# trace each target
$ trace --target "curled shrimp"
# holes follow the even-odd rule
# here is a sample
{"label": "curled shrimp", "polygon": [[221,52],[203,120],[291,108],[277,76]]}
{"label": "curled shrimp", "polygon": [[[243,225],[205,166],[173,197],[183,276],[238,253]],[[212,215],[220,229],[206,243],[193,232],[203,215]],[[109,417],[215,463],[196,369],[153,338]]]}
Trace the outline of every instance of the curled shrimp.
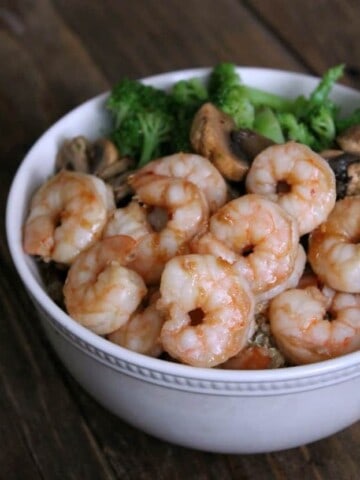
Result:
{"label": "curled shrimp", "polygon": [[194,239],[191,244],[192,251],[199,253],[216,255],[231,263],[238,272],[245,277],[256,296],[276,287],[287,280],[294,270],[295,261],[298,251],[299,240],[297,223],[285,210],[275,203],[268,199],[256,194],[248,194],[229,202],[212,215],[209,222],[209,229],[207,233]]}
{"label": "curled shrimp", "polygon": [[252,370],[267,369],[272,368],[273,360],[273,355],[271,351],[267,348],[263,346],[253,345],[247,346],[234,356],[220,366],[225,369],[238,370]]}
{"label": "curled shrimp", "polygon": [[246,178],[246,187],[248,192],[264,195],[278,203],[298,221],[300,235],[310,232],[324,221],[335,205],[336,197],[336,186],[334,173],[326,161],[319,155],[306,146],[295,142],[289,142],[284,144],[269,147],[260,153],[254,160]]}
{"label": "curled shrimp", "polygon": [[337,290],[353,293],[360,293],[360,247],[359,243],[360,235],[360,196],[353,196],[337,201],[335,206],[325,222],[312,232],[309,238],[309,245],[308,258],[312,268],[322,282]]}
{"label": "curled shrimp", "polygon": [[164,315],[157,309],[156,302],[159,296],[158,292],[152,295],[148,305],[144,307],[140,307],[131,315],[129,319],[124,325],[107,336],[108,340],[121,346],[145,355],[157,357],[164,351],[160,341],[160,332],[165,320]]}
{"label": "curled shrimp", "polygon": [[297,248],[297,253],[293,270],[289,276],[282,282],[260,294],[256,296],[256,303],[258,304],[263,303],[267,304],[268,301],[273,298],[281,292],[291,288],[295,288],[298,284],[303,275],[304,270],[306,265],[307,256],[303,247],[300,243]]}
{"label": "curled shrimp", "polygon": [[158,231],[152,228],[151,232],[140,239],[137,245],[135,258],[130,266],[142,276],[147,284],[158,284],[163,269],[167,261],[173,257],[188,251],[188,243],[198,231],[205,229],[208,218],[208,204],[202,192],[192,183],[183,179],[150,174],[132,179],[132,185],[135,190],[138,201],[146,205],[147,209],[156,208],[163,212],[165,216],[164,226]]}
{"label": "curled shrimp", "polygon": [[214,212],[227,202],[228,196],[226,183],[223,177],[214,165],[207,159],[199,155],[188,153],[177,153],[151,162],[134,174],[134,178],[138,178],[143,175],[151,173],[159,175],[168,176],[178,178],[183,178],[193,183],[204,192],[209,205],[210,212]]}
{"label": "curled shrimp", "polygon": [[119,328],[128,321],[129,317],[135,312],[146,293],[147,289],[141,277],[135,272],[125,267],[131,259],[136,242],[128,236],[112,236],[99,241],[87,250],[82,252],[70,267],[64,286],[64,299],[66,308],[70,316],[79,323],[96,333],[101,335],[108,334]]}
{"label": "curled shrimp", "polygon": [[152,231],[148,221],[146,209],[136,201],[131,201],[126,207],[115,209],[112,212],[103,232],[103,238],[116,235],[125,235],[137,240],[138,240]]}
{"label": "curled shrimp", "polygon": [[109,211],[114,207],[114,201],[109,189],[102,180],[92,175],[64,170],[52,177],[40,187],[32,198],[29,215],[24,225],[24,249],[28,254],[40,256],[46,262],[52,260],[59,263],[71,264],[80,252],[96,242],[100,237],[107,220]]}
{"label": "curled shrimp", "polygon": [[254,299],[247,282],[234,271],[231,265],[219,258],[209,255],[201,255],[191,254],[173,258],[166,265],[161,279],[160,288],[161,297],[157,304],[158,308],[164,312],[166,319],[161,331],[161,341],[165,350],[174,358],[191,365],[202,367],[211,367],[221,364],[241,350],[254,331]]}
{"label": "curled shrimp", "polygon": [[358,350],[360,346],[360,295],[337,292],[327,288],[321,290],[313,285],[304,289],[291,289],[280,294],[271,301],[268,313],[270,322],[271,331],[279,348],[287,359],[294,364],[303,364],[312,363],[336,357]]}

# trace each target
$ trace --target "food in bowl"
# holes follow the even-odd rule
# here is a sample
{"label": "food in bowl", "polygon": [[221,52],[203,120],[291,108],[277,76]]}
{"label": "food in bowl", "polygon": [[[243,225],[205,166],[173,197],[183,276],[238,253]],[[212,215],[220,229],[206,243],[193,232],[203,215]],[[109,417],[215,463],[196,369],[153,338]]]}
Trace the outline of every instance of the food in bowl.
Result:
{"label": "food in bowl", "polygon": [[[358,350],[360,346],[360,286],[355,274],[360,270],[357,248],[360,198],[356,194],[336,202],[336,177],[331,165],[313,149],[332,148],[344,119],[337,119],[338,106],[329,99],[330,89],[343,70],[343,66],[330,69],[309,97],[299,96],[293,101],[243,85],[234,64],[219,64],[212,69],[207,85],[196,78],[178,81],[168,92],[131,80],[120,81],[111,92],[106,104],[113,115],[113,126],[109,136],[91,143],[84,137],[77,137],[63,144],[56,158],[57,172],[34,193],[24,228],[24,250],[29,254],[68,270],[63,288],[63,306],[72,318],[87,328],[111,341],[144,354],[151,354],[198,367],[243,368],[270,368],[321,361]],[[249,138],[259,146],[252,159],[245,158],[229,140],[238,138],[249,127],[242,143]],[[302,286],[301,279],[307,265],[313,272],[313,284]],[[120,196],[113,183],[120,175],[126,196]],[[296,130],[287,128],[289,116],[298,123]],[[176,150],[181,136],[183,151]],[[314,147],[299,143],[300,139]]]}
{"label": "food in bowl", "polygon": [[[34,303],[48,338],[68,370],[83,387],[102,405],[132,425],[152,435],[180,445],[214,452],[239,453],[267,452],[297,446],[325,437],[346,427],[359,420],[360,384],[360,353],[356,352],[312,364],[282,368],[266,369],[268,359],[262,356],[263,350],[257,349],[255,356],[260,370],[255,370],[192,367],[166,358],[153,358],[122,347],[89,330],[70,318],[46,293],[46,282],[38,269],[43,265],[24,253],[22,229],[28,212],[30,200],[36,189],[54,174],[56,154],[67,139],[76,136],[85,136],[92,143],[111,129],[111,122],[105,107],[107,95],[102,95],[86,103],[63,118],[43,135],[25,158],[15,178],[9,195],[6,226],[9,246],[14,263]],[[240,68],[239,72],[245,83],[290,97],[300,94],[306,95],[316,87],[318,79],[302,75],[264,69]],[[206,80],[209,74],[208,68],[164,74],[145,81],[165,90],[178,80],[197,77]],[[335,84],[333,94],[346,116],[359,98],[359,93]],[[257,341],[266,337],[267,324],[263,330],[259,329]],[[302,280],[304,284],[314,281],[311,276]]]}

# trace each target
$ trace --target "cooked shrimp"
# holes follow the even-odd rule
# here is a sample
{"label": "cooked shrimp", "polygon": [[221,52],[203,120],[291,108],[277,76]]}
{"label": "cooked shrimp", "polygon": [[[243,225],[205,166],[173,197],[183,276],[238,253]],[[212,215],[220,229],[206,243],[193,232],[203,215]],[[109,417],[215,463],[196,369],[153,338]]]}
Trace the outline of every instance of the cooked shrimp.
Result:
{"label": "cooked shrimp", "polygon": [[79,253],[97,241],[101,235],[107,220],[109,212],[114,206],[114,201],[109,189],[103,181],[94,176],[77,172],[72,172],[64,170],[52,177],[37,190],[31,202],[30,211],[24,227],[24,249],[28,254],[40,256],[46,262],[52,260],[59,263],[68,264],[72,263]]}
{"label": "cooked shrimp", "polygon": [[303,364],[316,362],[336,357],[358,350],[360,346],[360,295],[348,294],[336,292],[329,289],[322,291],[316,287],[308,287],[304,289],[291,289],[280,294],[271,301],[269,309],[269,315],[271,330],[279,348],[288,360],[295,364]]}
{"label": "cooked shrimp", "polygon": [[309,239],[309,249],[308,256],[311,266],[322,282],[337,290],[353,293],[360,293],[360,196],[347,197],[337,202],[333,210],[325,222],[312,232]]}
{"label": "cooked shrimp", "polygon": [[173,258],[166,265],[161,279],[160,288],[161,297],[157,304],[158,308],[164,312],[166,320],[161,331],[161,341],[165,350],[174,358],[191,365],[202,367],[211,367],[221,364],[241,350],[251,336],[254,330],[254,299],[246,281],[235,272],[231,265],[219,258],[209,255],[201,255],[191,254]]}
{"label": "cooked shrimp", "polygon": [[146,209],[136,201],[131,201],[126,207],[114,209],[104,230],[103,237],[107,237],[115,235],[126,235],[136,240],[138,240],[152,231],[149,222],[148,222]]}
{"label": "cooked shrimp", "polygon": [[206,198],[211,212],[215,211],[227,202],[228,196],[226,183],[223,177],[214,165],[207,159],[199,155],[188,153],[177,153],[172,155],[155,160],[151,162],[135,173],[134,177],[138,178],[143,175],[151,173],[159,175],[175,177],[176,178],[183,178],[193,183],[204,192]]}
{"label": "cooked shrimp", "polygon": [[136,352],[150,356],[157,357],[162,353],[163,349],[160,340],[160,332],[165,319],[162,313],[157,308],[155,304],[160,295],[156,294],[150,298],[150,302],[146,307],[138,309],[123,326],[108,335],[107,339],[112,342]]}
{"label": "cooked shrimp", "polygon": [[147,289],[141,277],[135,272],[125,267],[132,257],[136,242],[128,236],[113,236],[99,241],[87,250],[81,253],[70,267],[64,287],[64,299],[66,308],[70,316],[84,326],[101,335],[110,333],[122,326],[136,310],[146,293]]}
{"label": "cooked shrimp", "polygon": [[295,261],[298,251],[299,239],[296,221],[277,204],[268,199],[256,194],[247,194],[228,203],[211,216],[209,224],[209,231],[202,236],[197,237],[191,244],[192,251],[199,253],[209,253],[220,257],[233,264],[236,270],[246,278],[256,296],[270,290],[287,281],[294,269]]}
{"label": "cooked shrimp", "polygon": [[336,186],[334,173],[328,164],[321,156],[314,152],[307,146],[293,142],[269,147],[259,154],[254,160],[246,179],[246,191],[263,195],[277,202],[298,221],[300,235],[310,232],[324,221],[334,206],[336,199]]}
{"label": "cooked shrimp", "polygon": [[136,250],[136,255],[131,267],[141,275],[147,284],[157,284],[165,264],[171,258],[188,250],[187,244],[198,231],[206,228],[208,217],[208,205],[203,193],[192,183],[186,180],[150,174],[132,179],[132,185],[136,193],[136,198],[150,208],[154,207],[163,210],[166,214],[165,226],[159,231],[154,230],[139,240]]}
{"label": "cooked shrimp", "polygon": [[236,355],[220,366],[225,369],[237,370],[241,369],[246,370],[252,370],[267,369],[272,368],[272,352],[264,346],[250,345],[244,348]]}
{"label": "cooked shrimp", "polygon": [[282,282],[262,293],[256,296],[256,302],[259,303],[266,302],[273,298],[281,292],[291,288],[295,288],[298,284],[303,274],[305,267],[307,258],[306,253],[304,249],[300,243],[297,248],[298,248],[294,266],[292,273]]}

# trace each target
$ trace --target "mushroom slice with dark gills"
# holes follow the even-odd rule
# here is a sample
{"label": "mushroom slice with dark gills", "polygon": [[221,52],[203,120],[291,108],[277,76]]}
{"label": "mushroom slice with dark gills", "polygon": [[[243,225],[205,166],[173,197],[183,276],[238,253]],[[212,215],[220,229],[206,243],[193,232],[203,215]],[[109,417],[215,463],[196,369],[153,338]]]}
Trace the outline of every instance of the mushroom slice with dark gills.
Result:
{"label": "mushroom slice with dark gills", "polygon": [[93,142],[89,141],[85,136],[77,136],[64,142],[60,148],[56,158],[56,170],[67,169],[96,175],[112,186],[114,193],[116,202],[118,203],[131,193],[131,188],[127,182],[128,177],[132,172],[135,167],[135,161],[128,157],[122,157],[121,154],[114,144],[108,138],[101,138]]}
{"label": "mushroom slice with dark gills", "polygon": [[231,133],[232,147],[234,152],[236,152],[239,157],[245,157],[250,164],[257,155],[268,147],[274,145],[274,141],[258,133],[253,130],[246,128],[241,128],[236,130]]}
{"label": "mushroom slice with dark gills", "polygon": [[336,189],[337,199],[341,199],[348,196],[360,195],[360,153],[358,154],[342,152],[340,154],[331,157],[328,162],[335,174],[336,182]]}
{"label": "mushroom slice with dark gills", "polygon": [[84,173],[90,173],[88,162],[88,155],[89,143],[88,139],[83,136],[78,136],[68,140],[64,141],[59,150],[56,157],[55,168],[57,172],[63,169],[76,171]]}
{"label": "mushroom slice with dark gills", "polygon": [[232,118],[208,102],[203,105],[196,113],[192,123],[190,134],[190,138],[192,146],[195,152],[209,159],[217,168],[227,180],[234,181],[241,181],[249,169],[249,165],[245,155],[241,156],[234,149],[232,145],[233,141],[231,135],[236,130],[236,126]]}

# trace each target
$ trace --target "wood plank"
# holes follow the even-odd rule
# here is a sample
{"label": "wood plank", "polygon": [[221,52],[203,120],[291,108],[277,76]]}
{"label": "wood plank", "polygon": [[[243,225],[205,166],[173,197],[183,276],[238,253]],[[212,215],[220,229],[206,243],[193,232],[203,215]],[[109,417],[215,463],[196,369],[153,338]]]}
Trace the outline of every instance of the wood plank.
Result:
{"label": "wood plank", "polygon": [[235,0],[223,0],[219,2],[211,0],[198,0],[189,4],[176,0],[133,0],[129,2],[116,2],[109,0],[101,2],[89,2],[82,0],[70,3],[65,0],[55,0],[55,5],[69,27],[83,42],[89,48],[89,53],[111,84],[123,76],[139,77],[171,70],[201,66],[210,66],[219,61],[232,61],[241,65],[257,65],[301,71],[304,65],[296,61],[286,48],[245,8]]}
{"label": "wood plank", "polygon": [[329,1],[297,0],[286,1],[280,0],[245,0],[244,2],[271,31],[293,52],[295,58],[302,62],[313,72],[320,75],[333,65],[344,63],[348,66],[347,77],[343,82],[360,89],[360,43],[353,40],[358,38],[358,19],[360,15],[360,3],[356,0],[334,0]]}
{"label": "wood plank", "polygon": [[[15,420],[15,429],[19,431],[32,459],[34,465],[43,478],[59,479],[68,478],[110,479],[114,478],[112,471],[104,461],[95,439],[83,419],[67,390],[61,377],[58,363],[39,325],[39,321],[27,295],[14,274],[5,268],[0,280],[0,318],[4,319],[0,324],[0,375],[2,379],[3,401],[11,405],[11,416],[5,415],[5,411],[1,411],[0,422],[3,426],[3,432]],[[13,478],[27,478],[26,456],[23,463],[15,462],[18,452],[15,448],[7,457],[0,456],[0,472],[4,472],[13,464]],[[16,291],[16,302],[11,299]],[[1,440],[2,444],[6,443],[6,437]]]}
{"label": "wood plank", "polygon": [[[263,66],[318,73],[340,60],[356,58],[349,41],[356,36],[352,25],[347,35],[325,12],[325,2],[252,0],[247,2],[198,0],[190,6],[181,0],[144,0],[118,1],[17,0],[1,2],[0,10],[0,63],[7,66],[0,74],[0,156],[4,159],[0,165],[0,202],[3,207],[8,186],[22,155],[42,131],[65,112],[84,100],[106,89],[123,75],[137,77],[174,69],[211,65],[222,60],[230,60],[242,65]],[[0,323],[0,438],[4,446],[0,456],[0,478],[33,478],[160,479],[279,479],[355,479],[360,465],[357,453],[360,437],[360,426],[356,425],[337,435],[307,447],[266,455],[213,455],[174,446],[153,438],[127,425],[96,404],[73,380],[55,357],[40,327],[32,306],[10,262],[1,225],[1,245],[0,256],[3,272],[0,284],[0,317],[7,320]],[[342,21],[349,21],[358,10],[355,1],[334,1],[334,11]],[[317,18],[323,18],[335,29],[329,32]]]}
{"label": "wood plank", "polygon": [[35,140],[47,127],[65,113],[82,102],[108,88],[108,84],[82,45],[68,29],[54,10],[49,0],[30,0],[26,2],[16,0],[12,2],[5,2],[5,7],[0,8],[0,64],[7,66],[1,70],[0,81],[0,129],[2,133],[0,140],[0,151],[6,156],[3,160],[9,159],[8,167],[12,168]]}

